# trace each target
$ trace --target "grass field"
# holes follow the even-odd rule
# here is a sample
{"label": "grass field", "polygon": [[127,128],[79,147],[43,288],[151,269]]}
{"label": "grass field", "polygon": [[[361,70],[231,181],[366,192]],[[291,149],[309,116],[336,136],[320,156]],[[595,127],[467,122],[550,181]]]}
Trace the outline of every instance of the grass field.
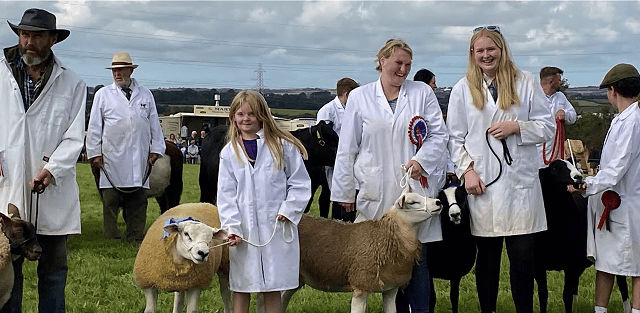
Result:
{"label": "grass field", "polygon": [[[66,294],[67,312],[99,312],[103,313],[122,312],[143,312],[145,303],[142,290],[136,286],[133,273],[133,266],[137,250],[135,245],[107,240],[102,237],[102,206],[93,182],[88,164],[78,164],[78,179],[82,209],[82,235],[71,237],[69,241],[69,273]],[[351,295],[347,293],[325,293],[305,287],[294,296],[287,312],[307,312],[311,313],[338,312],[349,312]],[[37,312],[37,289],[35,269],[36,262],[25,262],[25,271],[24,312]],[[198,180],[199,165],[184,164],[184,190],[181,203],[198,202],[200,195]],[[460,299],[460,312],[479,312],[473,272],[463,278]],[[579,312],[593,312],[594,269],[590,267],[581,277]],[[509,287],[508,263],[505,253],[503,259],[498,306],[498,312],[515,312]],[[549,312],[563,312],[562,303],[562,273],[554,272],[548,274],[550,291]],[[201,312],[216,312],[222,310],[217,281],[215,278],[210,288],[201,294],[200,307]],[[447,282],[436,280],[436,288],[439,300],[435,312],[450,312],[450,308]],[[172,312],[173,294],[163,292],[159,295],[158,312]],[[382,312],[381,296],[377,294],[369,297],[369,308],[367,312]],[[159,216],[159,209],[155,200],[150,200],[148,210],[148,227]],[[619,294],[615,287],[609,312],[622,312],[622,306]],[[312,214],[318,215],[317,204],[312,207]],[[124,230],[124,222],[120,219],[120,227]],[[40,209],[46,209],[46,204],[42,204]]]}

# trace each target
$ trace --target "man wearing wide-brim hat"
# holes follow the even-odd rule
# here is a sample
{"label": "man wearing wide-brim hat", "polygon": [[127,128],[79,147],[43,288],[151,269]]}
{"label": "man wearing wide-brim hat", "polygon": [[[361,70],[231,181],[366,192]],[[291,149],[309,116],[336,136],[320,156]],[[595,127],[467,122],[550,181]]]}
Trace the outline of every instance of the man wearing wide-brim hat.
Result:
{"label": "man wearing wide-brim hat", "polygon": [[[51,49],[53,45],[67,39],[70,31],[56,28],[56,16],[42,9],[29,9],[24,12],[21,21],[16,25],[8,21],[10,27],[18,36],[18,44],[4,49],[3,57],[0,61],[0,143],[0,212],[6,214],[10,203],[15,206],[21,218],[32,222],[36,228],[37,239],[42,249],[37,271],[38,275],[39,312],[65,312],[64,292],[67,274],[67,235],[80,233],[80,205],[76,180],[76,161],[83,145],[86,93],[86,85],[76,74],[66,67],[54,55]],[[22,266],[24,257],[14,261],[14,285],[10,299],[1,312],[20,312],[22,299]],[[32,191],[41,193],[38,197],[32,196]]]}
{"label": "man wearing wide-brim hat", "polygon": [[117,225],[119,209],[121,204],[126,227],[125,240],[140,243],[144,236],[147,204],[146,189],[149,189],[149,181],[146,175],[157,159],[164,153],[166,148],[153,95],[148,89],[140,85],[131,75],[138,65],[134,64],[129,53],[125,52],[114,53],[110,67],[115,82],[99,90],[94,97],[86,138],[87,157],[90,159],[92,166],[100,171],[99,186],[103,203],[103,233],[106,239],[121,239],[121,234]]}

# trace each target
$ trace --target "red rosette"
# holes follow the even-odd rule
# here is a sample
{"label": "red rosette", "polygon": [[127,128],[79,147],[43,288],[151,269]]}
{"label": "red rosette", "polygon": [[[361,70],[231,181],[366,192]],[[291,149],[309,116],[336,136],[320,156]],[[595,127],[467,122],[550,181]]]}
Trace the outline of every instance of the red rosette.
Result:
{"label": "red rosette", "polygon": [[600,231],[603,226],[606,226],[606,230],[610,231],[609,218],[610,212],[615,209],[619,207],[621,203],[621,198],[617,192],[610,190],[606,190],[602,195],[601,200],[604,206],[604,210],[599,221],[597,229],[598,228]]}
{"label": "red rosette", "polygon": [[409,124],[408,131],[409,137],[412,144],[416,145],[419,150],[422,144],[427,136],[427,122],[423,117],[419,116],[414,116],[411,120]]}

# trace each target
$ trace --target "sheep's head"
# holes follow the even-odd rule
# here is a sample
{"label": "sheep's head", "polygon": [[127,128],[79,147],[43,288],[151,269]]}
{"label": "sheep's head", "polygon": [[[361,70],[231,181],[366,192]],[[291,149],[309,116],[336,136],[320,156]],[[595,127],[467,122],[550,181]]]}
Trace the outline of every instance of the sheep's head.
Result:
{"label": "sheep's head", "polygon": [[177,233],[176,244],[176,250],[179,255],[188,260],[192,261],[196,264],[200,264],[204,262],[208,259],[210,247],[212,240],[215,239],[222,241],[227,236],[225,231],[211,227],[201,222],[190,220],[189,220],[165,226],[164,229],[169,233]]}
{"label": "sheep's head", "polygon": [[[462,187],[451,186],[441,191],[440,198],[446,207],[448,212],[449,220],[456,225],[460,224],[463,218],[462,206],[466,205],[466,199],[467,195],[466,190]],[[468,212],[463,215],[467,216]]]}
{"label": "sheep's head", "polygon": [[424,197],[416,193],[411,192],[410,187],[407,186],[395,203],[394,207],[403,219],[411,224],[416,224],[428,219],[429,218],[434,215],[439,214],[442,209],[441,200]]}

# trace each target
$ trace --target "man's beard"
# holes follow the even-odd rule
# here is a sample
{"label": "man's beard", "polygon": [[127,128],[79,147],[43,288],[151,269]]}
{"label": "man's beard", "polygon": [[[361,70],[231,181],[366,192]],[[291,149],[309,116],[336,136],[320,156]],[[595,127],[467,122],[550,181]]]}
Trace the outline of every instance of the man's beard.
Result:
{"label": "man's beard", "polygon": [[131,78],[123,78],[122,81],[115,83],[121,88],[128,88],[130,86],[131,82]]}
{"label": "man's beard", "polygon": [[21,57],[24,63],[28,66],[35,66],[40,64],[47,60],[51,53],[49,49],[48,49],[43,53],[37,53],[37,57],[26,53],[26,49],[25,49],[21,47],[20,49]]}

